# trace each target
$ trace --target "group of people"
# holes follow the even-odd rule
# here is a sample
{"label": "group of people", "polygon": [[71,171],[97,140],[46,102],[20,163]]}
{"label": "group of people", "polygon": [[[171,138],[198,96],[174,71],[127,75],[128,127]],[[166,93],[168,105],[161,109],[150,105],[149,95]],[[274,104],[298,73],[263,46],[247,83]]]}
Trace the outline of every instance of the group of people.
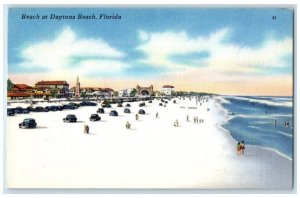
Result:
{"label": "group of people", "polygon": [[242,142],[238,142],[237,147],[237,154],[240,155],[244,155],[245,148],[245,144],[244,141],[240,141]]}
{"label": "group of people", "polygon": [[[203,123],[204,121],[204,119],[200,119],[196,116],[195,115],[193,119],[194,123]],[[187,115],[186,120],[188,123],[189,121],[189,115]]]}

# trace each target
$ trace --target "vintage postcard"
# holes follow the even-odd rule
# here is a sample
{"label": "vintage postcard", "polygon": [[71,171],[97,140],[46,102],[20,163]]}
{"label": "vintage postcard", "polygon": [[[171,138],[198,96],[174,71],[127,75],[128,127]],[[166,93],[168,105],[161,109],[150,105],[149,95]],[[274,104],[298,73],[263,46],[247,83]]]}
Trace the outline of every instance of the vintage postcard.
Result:
{"label": "vintage postcard", "polygon": [[5,131],[5,171],[7,188],[12,189],[69,189],[225,189],[292,190],[294,181],[294,103],[293,90],[294,50],[294,7],[223,8],[147,6],[143,7],[97,7],[37,7],[7,6],[7,49],[7,72],[4,76],[7,88],[7,101]]}

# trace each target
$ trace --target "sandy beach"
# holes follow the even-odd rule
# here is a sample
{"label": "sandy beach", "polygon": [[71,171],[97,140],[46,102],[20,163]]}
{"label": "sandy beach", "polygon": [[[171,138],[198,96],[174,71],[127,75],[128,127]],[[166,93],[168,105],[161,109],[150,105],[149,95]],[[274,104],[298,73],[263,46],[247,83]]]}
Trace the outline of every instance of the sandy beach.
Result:
{"label": "sandy beach", "polygon": [[[105,109],[105,114],[99,114],[102,121],[90,122],[89,118],[101,105],[94,107],[82,107],[76,110],[66,110],[58,112],[49,112],[22,114],[7,118],[7,131],[6,135],[7,147],[7,183],[9,188],[147,188],[156,189],[160,188],[203,189],[291,189],[293,177],[293,161],[271,150],[260,147],[246,145],[245,156],[238,156],[235,149],[237,141],[232,138],[229,131],[224,130],[221,125],[228,117],[218,102],[221,98],[216,97],[201,105],[197,104],[195,99],[176,100],[176,105],[170,100],[166,107],[159,106],[159,101],[155,100],[151,103],[146,102],[146,107],[138,107],[139,102],[131,102],[131,114],[123,113],[125,103],[122,108],[113,103],[112,109]],[[25,118],[34,118],[38,125],[36,129],[19,129],[18,124]],[[61,120],[68,114],[75,114],[78,119],[78,123],[65,123]],[[139,115],[139,120],[135,121],[135,115],[139,109],[145,109],[146,115]],[[111,117],[108,112],[113,109],[118,111],[119,117]],[[84,124],[88,124],[90,128],[90,135],[83,133]],[[193,116],[204,119],[204,123],[193,123]],[[129,130],[124,127],[127,120],[133,125]],[[177,118],[179,122],[179,127],[172,126]],[[34,106],[46,106],[48,103],[39,103]],[[15,103],[8,107],[23,105]],[[185,120],[189,114],[189,123]],[[50,103],[55,105],[60,103]],[[158,118],[154,115],[159,114]]]}

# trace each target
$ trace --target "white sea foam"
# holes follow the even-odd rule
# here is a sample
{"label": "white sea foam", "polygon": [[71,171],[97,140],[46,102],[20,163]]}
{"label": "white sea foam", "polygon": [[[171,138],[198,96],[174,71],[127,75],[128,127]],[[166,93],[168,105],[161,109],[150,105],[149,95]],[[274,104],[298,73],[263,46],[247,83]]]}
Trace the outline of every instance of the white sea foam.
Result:
{"label": "white sea foam", "polygon": [[285,136],[290,137],[291,137],[292,139],[293,135],[281,132],[282,131],[274,131],[277,133],[281,134]]}
{"label": "white sea foam", "polygon": [[261,103],[259,104],[264,104],[268,105],[277,106],[292,107],[293,105],[294,104],[290,101],[282,102],[277,101],[279,102],[272,101],[270,100],[258,99],[250,98],[238,96],[231,96],[231,97],[236,99],[241,100],[252,102]]}

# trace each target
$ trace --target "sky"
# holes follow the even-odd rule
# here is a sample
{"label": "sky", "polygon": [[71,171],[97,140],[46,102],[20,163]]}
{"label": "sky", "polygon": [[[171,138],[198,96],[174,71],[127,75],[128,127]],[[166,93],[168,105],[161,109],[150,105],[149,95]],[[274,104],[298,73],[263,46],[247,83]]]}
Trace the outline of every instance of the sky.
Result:
{"label": "sky", "polygon": [[[78,75],[82,86],[108,87],[118,90],[134,87],[138,84],[142,86],[154,85],[154,90],[160,90],[163,85],[173,85],[177,91],[192,91],[234,95],[266,95],[293,96],[293,10],[274,8],[226,8],[221,9],[196,7],[180,8],[145,7],[137,8],[18,8],[14,7],[8,9],[8,31],[7,36],[8,50],[8,77],[15,83],[24,83],[30,85],[42,80],[66,80],[72,88],[75,84]],[[120,19],[99,19],[101,14],[120,16]],[[39,19],[22,19],[23,15],[30,16],[39,15]],[[96,16],[92,19],[78,19],[79,14],[86,16]],[[58,19],[59,16],[75,17],[75,19]],[[46,20],[41,18],[47,16]]]}

